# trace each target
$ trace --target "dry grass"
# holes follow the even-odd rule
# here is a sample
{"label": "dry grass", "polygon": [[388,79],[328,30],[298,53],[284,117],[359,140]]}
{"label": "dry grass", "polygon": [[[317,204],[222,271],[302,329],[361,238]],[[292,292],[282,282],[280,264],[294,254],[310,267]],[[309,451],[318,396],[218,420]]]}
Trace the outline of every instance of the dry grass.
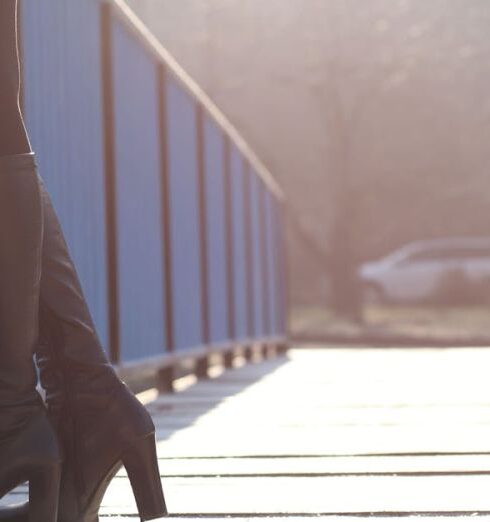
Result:
{"label": "dry grass", "polygon": [[440,308],[424,306],[410,307],[368,306],[364,312],[364,324],[360,325],[338,318],[329,310],[318,307],[297,307],[292,310],[291,317],[291,332],[295,337],[308,336],[325,336],[353,338],[376,334],[377,335],[398,336],[411,339],[432,339],[436,340],[452,339],[456,342],[470,341],[473,339],[490,338],[490,307],[468,307]]}

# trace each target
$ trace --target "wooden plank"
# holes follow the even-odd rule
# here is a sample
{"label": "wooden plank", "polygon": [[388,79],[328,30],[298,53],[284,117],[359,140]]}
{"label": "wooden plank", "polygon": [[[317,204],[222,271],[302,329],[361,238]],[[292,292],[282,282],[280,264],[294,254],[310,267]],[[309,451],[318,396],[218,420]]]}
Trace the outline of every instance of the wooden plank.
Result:
{"label": "wooden plank", "polygon": [[[307,350],[293,350],[280,361],[267,361],[230,370],[211,380],[202,382],[174,395],[162,395],[148,405],[157,426],[159,467],[171,516],[221,521],[230,516],[243,521],[257,518],[306,520],[313,516],[342,516],[342,520],[357,520],[361,517],[398,519],[395,514],[424,515],[424,522],[443,515],[464,520],[474,514],[490,522],[490,390],[487,373],[490,362],[490,349],[442,350]],[[111,514],[111,520],[137,520],[135,504],[125,471],[121,470],[104,497],[101,521]],[[25,498],[24,486],[3,500],[3,504]]]}
{"label": "wooden plank", "polygon": [[[490,475],[490,455],[462,455],[458,456],[419,456],[397,457],[314,457],[306,458],[302,457],[282,458],[245,458],[159,459],[160,475],[165,478],[170,477],[263,476],[359,475],[382,474],[411,474],[415,475],[458,474],[485,474]],[[119,476],[127,476],[123,468]]]}
{"label": "wooden plank", "polygon": [[[294,522],[312,522],[312,519],[318,520],[327,520],[345,522],[358,522],[363,519],[358,516],[351,516],[344,514],[339,515],[297,514],[288,515],[284,514],[278,516],[263,514],[251,514],[248,516],[233,515],[233,517],[222,515],[202,517],[198,515],[185,515],[186,522],[202,522],[203,518],[208,522],[230,522],[230,518],[235,522],[249,522],[253,520],[257,521],[276,522],[284,522],[288,520],[294,520]],[[407,522],[407,516],[403,516],[389,515],[389,519],[386,515],[378,516],[369,514],[369,522],[387,522],[387,517],[390,522]],[[98,520],[109,522],[140,522],[139,517],[125,516],[117,517],[119,516],[100,516]],[[458,517],[451,513],[451,521],[456,518],[457,522],[475,522],[473,514],[458,514]],[[443,515],[436,515],[424,514],[423,518],[423,522],[441,522]],[[478,515],[478,522],[490,522],[490,516],[484,516]],[[180,515],[170,516],[162,520],[177,520],[181,519]],[[418,516],[409,518],[418,520],[422,517]]]}
{"label": "wooden plank", "polygon": [[194,429],[190,426],[173,433],[158,432],[162,438],[158,448],[163,457],[211,457],[215,455],[226,456],[251,456],[320,455],[325,456],[344,455],[428,453],[468,453],[489,453],[490,429],[460,428],[451,429],[447,427],[442,432],[421,428],[401,429],[397,427],[330,428],[298,429],[283,429],[267,434],[267,429],[226,427],[226,435],[213,429]]}
{"label": "wooden plank", "polygon": [[[269,478],[259,477],[247,478],[196,478],[164,479],[169,511],[175,515],[196,514],[238,514],[259,513],[263,514],[296,513],[376,513],[391,512],[416,513],[427,512],[440,513],[463,512],[483,512],[490,513],[489,478],[480,476],[450,477],[379,477],[294,478]],[[104,500],[102,513],[136,514],[129,482],[122,479],[114,479]]]}
{"label": "wooden plank", "polygon": [[[265,520],[268,522],[283,522],[286,520],[294,520],[294,522],[311,522],[312,518],[318,519],[318,515],[311,515],[286,517],[282,516],[257,515],[253,516],[233,516],[233,522],[247,522],[259,520]],[[140,522],[139,517],[123,516],[125,517],[101,516],[98,520],[109,522]],[[323,515],[320,520],[341,520],[341,522],[359,522],[359,517],[355,516],[342,515],[340,519],[338,515]],[[231,517],[225,516],[205,516],[206,522],[230,522]],[[441,522],[441,516],[436,516],[424,515],[423,522]],[[202,522],[204,517],[188,515],[185,518],[186,522]],[[389,516],[389,522],[407,522],[407,517],[393,516]],[[379,517],[370,515],[369,518],[370,522],[386,522],[387,517],[383,516]],[[458,516],[458,522],[475,522],[474,517],[468,516]],[[478,516],[478,522],[490,522],[490,517],[484,516]],[[178,515],[171,516],[162,520],[182,520]]]}

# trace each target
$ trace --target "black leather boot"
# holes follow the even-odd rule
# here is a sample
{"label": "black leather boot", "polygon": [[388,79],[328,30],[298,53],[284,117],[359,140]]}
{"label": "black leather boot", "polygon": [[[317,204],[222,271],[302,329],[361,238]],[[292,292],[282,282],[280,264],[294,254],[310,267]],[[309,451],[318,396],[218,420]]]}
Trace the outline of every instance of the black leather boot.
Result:
{"label": "black leather boot", "polygon": [[57,518],[58,493],[61,462],[56,436],[46,416],[44,405],[36,390],[36,376],[33,360],[33,351],[38,335],[38,319],[41,265],[41,250],[43,234],[43,216],[39,184],[34,155],[30,153],[0,158],[0,497],[24,481],[29,481],[30,522],[55,522]]}
{"label": "black leather boot", "polygon": [[[44,238],[42,256],[43,268],[41,282],[40,322],[41,338],[36,354],[42,385],[46,392],[49,415],[57,431],[63,448],[64,456],[59,504],[58,522],[96,522],[101,501],[108,484],[123,463],[132,484],[141,520],[149,520],[167,515],[157,463],[155,444],[155,428],[150,416],[128,388],[120,381],[106,357],[99,340],[59,223],[48,193],[41,182],[44,217]],[[0,516],[0,520],[25,521],[26,506]]]}

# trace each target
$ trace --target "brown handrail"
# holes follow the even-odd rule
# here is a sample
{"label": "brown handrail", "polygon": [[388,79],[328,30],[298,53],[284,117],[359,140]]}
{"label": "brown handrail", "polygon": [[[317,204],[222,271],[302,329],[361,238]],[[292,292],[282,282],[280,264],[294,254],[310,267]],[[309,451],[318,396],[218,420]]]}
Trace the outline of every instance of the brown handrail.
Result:
{"label": "brown handrail", "polygon": [[182,68],[171,54],[157,39],[124,0],[103,0],[114,8],[113,12],[117,15],[126,26],[130,29],[152,55],[167,66],[168,70],[181,84],[202,106],[207,113],[226,134],[261,178],[267,186],[279,200],[284,200],[283,192],[271,173],[258,157],[243,137],[191,76]]}

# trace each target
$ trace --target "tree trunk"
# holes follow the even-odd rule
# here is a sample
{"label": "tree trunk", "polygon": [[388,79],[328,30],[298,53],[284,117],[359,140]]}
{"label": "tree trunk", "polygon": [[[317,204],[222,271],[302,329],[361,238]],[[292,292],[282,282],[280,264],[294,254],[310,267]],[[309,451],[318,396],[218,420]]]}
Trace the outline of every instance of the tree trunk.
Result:
{"label": "tree trunk", "polygon": [[350,211],[355,202],[351,201],[340,206],[338,210],[332,236],[329,273],[331,280],[332,306],[335,313],[339,316],[359,324],[363,321],[362,293],[358,273],[358,264],[354,240],[355,240],[352,228],[353,224],[352,220],[354,213]]}

